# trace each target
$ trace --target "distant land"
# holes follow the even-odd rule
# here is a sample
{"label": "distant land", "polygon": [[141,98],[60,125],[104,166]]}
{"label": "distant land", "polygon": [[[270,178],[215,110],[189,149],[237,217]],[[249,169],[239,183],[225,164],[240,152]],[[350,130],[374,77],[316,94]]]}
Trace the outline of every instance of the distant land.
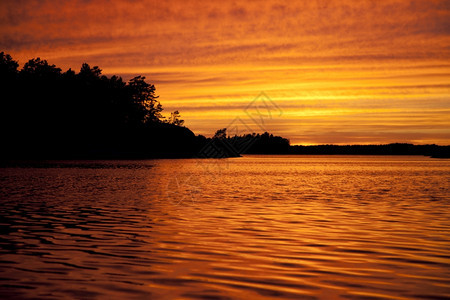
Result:
{"label": "distant land", "polygon": [[226,128],[219,129],[212,138],[194,134],[191,130],[184,126],[179,111],[172,111],[169,118],[162,115],[163,108],[158,99],[155,86],[145,81],[145,77],[138,76],[125,83],[119,76],[108,77],[101,74],[101,69],[96,66],[92,67],[85,63],[77,74],[70,69],[64,72],[59,68],[39,58],[31,59],[19,70],[19,64],[10,55],[0,52],[0,121],[1,139],[0,160],[41,159],[138,159],[161,158],[215,158],[236,157],[242,154],[249,154],[368,155],[424,155],[441,158],[450,158],[450,146],[426,145],[416,145],[401,143],[382,145],[337,145],[291,146],[288,139],[268,133],[256,133],[237,136],[228,136]]}
{"label": "distant land", "polygon": [[290,146],[290,154],[312,154],[319,155],[317,154],[338,155],[419,155],[430,156],[436,158],[450,158],[450,146],[440,146],[432,144],[430,145],[416,145],[405,143],[391,143],[393,144],[377,145],[327,145],[305,146]]}

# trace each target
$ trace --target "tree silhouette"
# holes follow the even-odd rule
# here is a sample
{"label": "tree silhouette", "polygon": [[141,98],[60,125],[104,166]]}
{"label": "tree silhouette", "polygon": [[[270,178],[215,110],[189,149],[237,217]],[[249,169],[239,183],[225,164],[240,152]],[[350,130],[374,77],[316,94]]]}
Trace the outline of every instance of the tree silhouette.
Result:
{"label": "tree silhouette", "polygon": [[83,63],[79,73],[78,75],[80,78],[84,78],[87,81],[94,80],[100,78],[101,72],[102,71],[98,66],[94,66],[92,69],[87,63]]}
{"label": "tree silhouette", "polygon": [[168,121],[169,124],[171,124],[179,126],[183,126],[185,121],[179,118],[181,117],[179,111],[177,110],[173,112],[172,112],[170,117]]}
{"label": "tree silhouette", "polygon": [[214,139],[219,139],[223,140],[226,139],[227,135],[227,128],[224,128],[217,130],[214,135],[213,138]]}
{"label": "tree silhouette", "polygon": [[18,69],[17,71],[19,65],[17,61],[14,61],[10,55],[3,52],[1,52],[0,55],[0,73],[2,82],[9,79],[10,80],[15,78],[18,72]]}
{"label": "tree silhouette", "polygon": [[155,95],[155,89],[154,85],[145,82],[145,77],[141,76],[133,77],[129,82],[128,87],[133,103],[137,105],[135,113],[136,113],[135,118],[143,123],[149,123],[160,122],[164,118],[161,113],[163,109],[162,106],[156,98],[160,97]]}
{"label": "tree silhouette", "polygon": [[70,69],[63,73],[60,68],[39,58],[30,59],[19,72],[19,64],[9,55],[1,51],[0,56],[0,131],[4,152],[11,156],[26,157],[70,157],[113,156],[142,157],[167,154],[177,156],[191,154],[198,147],[195,135],[188,129],[180,126],[183,124],[178,111],[172,113],[171,122],[167,122],[162,114],[163,108],[156,94],[155,86],[145,81],[145,77],[139,75],[125,83],[119,76],[106,77],[99,67],[83,63],[78,74]]}
{"label": "tree silhouette", "polygon": [[41,60],[39,57],[35,59],[30,59],[24,66],[20,73],[23,76],[27,76],[32,77],[33,80],[42,79],[49,80],[58,77],[61,73],[61,69],[56,67],[55,65],[51,65],[45,60]]}

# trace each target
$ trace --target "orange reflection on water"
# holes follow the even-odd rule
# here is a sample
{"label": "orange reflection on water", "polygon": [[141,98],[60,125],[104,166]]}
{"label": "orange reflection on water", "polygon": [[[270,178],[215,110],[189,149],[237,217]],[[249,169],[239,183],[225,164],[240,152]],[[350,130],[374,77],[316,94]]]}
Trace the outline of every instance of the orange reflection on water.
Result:
{"label": "orange reflection on water", "polygon": [[[450,223],[448,204],[450,165],[448,161],[424,157],[342,156],[246,156],[241,158],[192,160],[164,160],[121,162],[65,162],[46,168],[11,168],[2,170],[3,182],[0,196],[6,200],[0,212],[10,226],[2,235],[1,277],[0,286],[5,295],[13,293],[31,297],[40,294],[50,294],[57,298],[73,297],[152,298],[195,298],[216,297],[272,299],[277,298],[367,298],[400,299],[446,297],[450,296],[448,247]],[[22,287],[9,288],[12,282]]]}

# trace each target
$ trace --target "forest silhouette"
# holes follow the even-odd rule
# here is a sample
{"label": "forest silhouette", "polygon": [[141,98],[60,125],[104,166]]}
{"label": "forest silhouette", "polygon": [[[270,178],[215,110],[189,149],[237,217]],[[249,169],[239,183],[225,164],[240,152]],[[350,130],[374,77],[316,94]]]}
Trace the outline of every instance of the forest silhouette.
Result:
{"label": "forest silhouette", "polygon": [[236,156],[244,153],[263,154],[394,154],[433,155],[437,157],[448,157],[450,150],[448,146],[427,145],[419,146],[407,144],[337,146],[333,145],[305,146],[291,146],[288,139],[267,133],[227,136],[227,128],[219,129],[212,138],[196,135],[192,131],[185,127],[179,111],[172,112],[168,118],[162,116],[163,107],[157,98],[155,85],[146,82],[146,77],[138,76],[126,82],[119,76],[106,77],[100,68],[83,63],[78,73],[70,69],[64,72],[59,68],[39,58],[30,59],[19,71],[19,64],[8,54],[0,52],[0,86],[1,90],[0,111],[0,123],[2,144],[1,159],[72,159],[161,158],[191,157],[218,158]]}
{"label": "forest silhouette", "polygon": [[39,58],[32,59],[25,63],[22,69],[18,71],[18,63],[9,55],[2,52],[0,56],[0,73],[2,100],[0,105],[1,117],[1,126],[3,133],[3,150],[8,156],[34,158],[97,158],[169,156],[189,156],[195,152],[197,138],[189,129],[182,127],[183,121],[179,119],[179,112],[174,112],[169,120],[165,120],[161,113],[163,109],[155,93],[155,87],[145,81],[145,77],[137,76],[125,83],[119,76],[108,77],[101,74],[101,69],[84,63],[77,74],[70,69],[64,72],[59,68]]}
{"label": "forest silhouette", "polygon": [[216,136],[209,138],[195,134],[184,126],[179,111],[173,111],[167,119],[162,114],[163,108],[156,94],[155,86],[147,82],[145,77],[137,76],[125,83],[121,77],[116,76],[106,77],[99,67],[83,63],[78,74],[70,69],[64,72],[59,68],[39,58],[30,59],[19,71],[19,64],[8,54],[0,52],[0,86],[1,90],[0,117],[2,136],[2,159],[17,158],[43,159],[64,158],[141,158],[164,157],[219,157],[240,156],[242,148],[234,149],[238,144],[259,145],[255,141],[261,139],[270,143],[282,140],[285,148],[289,146],[289,140],[267,134],[261,135],[236,136],[231,139],[225,136]]}

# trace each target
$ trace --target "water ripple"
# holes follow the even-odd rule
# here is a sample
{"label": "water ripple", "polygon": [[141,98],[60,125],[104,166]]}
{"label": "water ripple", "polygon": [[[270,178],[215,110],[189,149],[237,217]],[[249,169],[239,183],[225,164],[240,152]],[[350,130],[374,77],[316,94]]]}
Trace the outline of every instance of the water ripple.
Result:
{"label": "water ripple", "polygon": [[416,157],[277,157],[249,156],[244,158],[224,160],[162,160],[142,161],[16,162],[0,166],[0,293],[4,299],[60,299],[65,298],[88,299],[172,299],[269,299],[278,298],[303,299],[450,299],[450,202],[450,162]]}

